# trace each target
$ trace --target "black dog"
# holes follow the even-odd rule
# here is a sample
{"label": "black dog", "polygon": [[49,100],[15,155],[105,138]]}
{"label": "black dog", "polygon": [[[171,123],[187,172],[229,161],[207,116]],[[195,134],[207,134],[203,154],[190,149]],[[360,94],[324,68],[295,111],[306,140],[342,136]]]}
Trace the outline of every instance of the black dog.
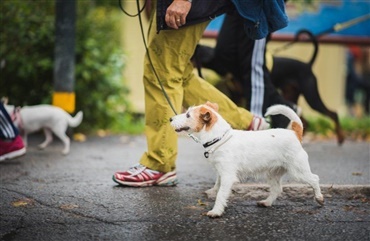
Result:
{"label": "black dog", "polygon": [[317,79],[312,70],[313,63],[314,63],[318,53],[318,43],[316,38],[308,31],[304,31],[309,37],[314,46],[314,52],[309,62],[305,63],[291,58],[273,57],[273,67],[270,74],[271,80],[276,88],[280,89],[284,98],[296,104],[300,95],[303,95],[306,101],[312,109],[317,111],[333,120],[335,124],[335,130],[339,144],[343,143],[345,138],[339,120],[337,113],[327,108],[320,97],[317,84]]}
{"label": "black dog", "polygon": [[[303,95],[306,101],[310,106],[313,109],[324,115],[326,115],[334,121],[337,138],[339,144],[343,143],[345,138],[339,120],[337,113],[328,109],[323,102],[320,96],[317,85],[317,79],[312,70],[312,66],[316,58],[318,51],[318,43],[316,38],[308,31],[301,31],[295,36],[298,41],[299,35],[306,33],[309,37],[314,46],[314,51],[310,61],[306,63],[291,58],[273,57],[273,68],[270,74],[271,80],[276,88],[280,89],[282,94],[285,99],[293,103],[297,104],[299,95]],[[200,68],[203,66],[207,66],[207,62],[213,57],[213,48],[206,46],[198,45],[194,55],[193,60],[198,69],[198,72],[201,73]],[[227,79],[232,82],[226,83],[230,98],[236,103],[238,103],[242,94],[240,89],[241,84],[228,75]],[[302,118],[304,125],[307,126],[307,122]],[[217,70],[213,69],[215,72],[219,72]]]}

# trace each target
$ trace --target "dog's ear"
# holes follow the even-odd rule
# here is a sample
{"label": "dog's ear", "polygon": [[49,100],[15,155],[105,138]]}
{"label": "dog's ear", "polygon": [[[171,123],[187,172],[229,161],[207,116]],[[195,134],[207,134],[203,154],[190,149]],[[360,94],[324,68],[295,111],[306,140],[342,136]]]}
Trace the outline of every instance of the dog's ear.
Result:
{"label": "dog's ear", "polygon": [[207,100],[206,105],[210,107],[216,111],[218,112],[218,108],[219,108],[217,103],[213,103],[208,101]]}
{"label": "dog's ear", "polygon": [[211,120],[211,117],[210,112],[206,112],[205,114],[201,114],[201,117],[204,122],[207,123]]}
{"label": "dog's ear", "polygon": [[208,123],[211,119],[211,115],[210,110],[209,110],[206,108],[202,107],[200,111],[200,118],[204,121],[202,122]]}

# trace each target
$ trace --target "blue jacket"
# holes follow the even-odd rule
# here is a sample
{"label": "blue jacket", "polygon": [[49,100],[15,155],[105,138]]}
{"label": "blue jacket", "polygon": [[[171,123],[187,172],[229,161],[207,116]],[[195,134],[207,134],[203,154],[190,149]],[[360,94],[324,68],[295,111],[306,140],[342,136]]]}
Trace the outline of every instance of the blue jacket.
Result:
{"label": "blue jacket", "polygon": [[245,20],[244,25],[245,30],[248,36],[253,39],[259,39],[264,38],[270,33],[285,27],[288,25],[288,18],[285,12],[285,7],[284,0],[231,0],[239,13]]}

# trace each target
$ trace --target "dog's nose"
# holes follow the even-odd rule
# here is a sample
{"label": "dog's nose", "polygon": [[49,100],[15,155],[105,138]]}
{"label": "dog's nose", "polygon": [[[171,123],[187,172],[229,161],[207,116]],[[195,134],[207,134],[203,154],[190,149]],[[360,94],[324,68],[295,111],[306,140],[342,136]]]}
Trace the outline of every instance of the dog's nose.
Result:
{"label": "dog's nose", "polygon": [[173,120],[173,118],[170,118],[169,121],[172,122]]}

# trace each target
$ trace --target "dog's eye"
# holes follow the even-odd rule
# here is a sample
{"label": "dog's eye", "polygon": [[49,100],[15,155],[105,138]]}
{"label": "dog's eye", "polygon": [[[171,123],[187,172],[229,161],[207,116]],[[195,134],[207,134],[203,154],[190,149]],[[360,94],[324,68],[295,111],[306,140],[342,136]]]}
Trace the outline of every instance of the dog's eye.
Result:
{"label": "dog's eye", "polygon": [[187,111],[186,116],[188,118],[190,118],[190,115]]}

